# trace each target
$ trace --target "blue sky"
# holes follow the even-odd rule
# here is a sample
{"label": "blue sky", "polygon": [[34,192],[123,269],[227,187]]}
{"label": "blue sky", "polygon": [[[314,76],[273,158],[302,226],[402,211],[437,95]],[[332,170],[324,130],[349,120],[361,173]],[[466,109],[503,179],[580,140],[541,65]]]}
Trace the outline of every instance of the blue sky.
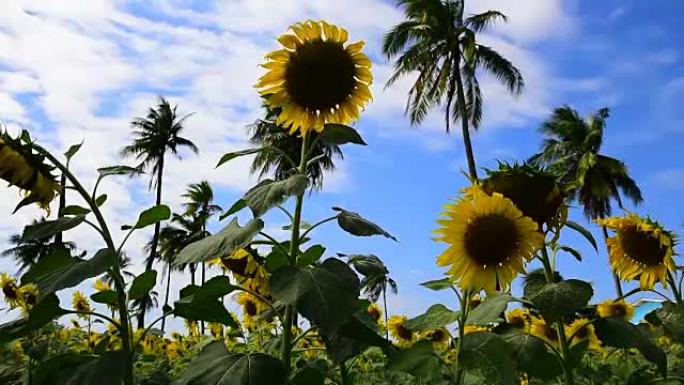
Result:
{"label": "blue sky", "polygon": [[[118,150],[130,140],[128,124],[132,116],[141,116],[157,94],[167,95],[183,111],[196,113],[188,122],[185,134],[201,147],[200,157],[184,153],[184,159],[170,161],[165,186],[165,202],[175,208],[186,185],[207,178],[216,187],[218,203],[228,208],[255,180],[247,175],[249,159],[241,159],[214,171],[213,167],[222,153],[247,147],[245,126],[259,116],[259,99],[253,88],[263,55],[277,46],[273,39],[293,22],[309,18],[324,18],[347,27],[352,40],[364,39],[375,66],[374,102],[356,125],[370,146],[345,148],[345,159],[336,173],[327,176],[325,190],[306,199],[305,216],[311,222],[326,217],[331,206],[340,206],[374,220],[400,239],[398,243],[382,238],[356,239],[331,226],[315,232],[315,241],[328,245],[328,253],[373,253],[382,257],[399,283],[400,295],[389,298],[393,309],[415,315],[437,301],[456,301],[419,287],[420,282],[441,276],[433,260],[445,247],[430,240],[441,208],[466,183],[464,154],[458,134],[445,135],[440,111],[433,113],[422,127],[411,127],[402,113],[409,79],[386,91],[382,88],[391,68],[378,49],[384,32],[402,17],[391,1],[359,0],[304,2],[300,0],[248,0],[200,1],[178,0],[130,1],[117,0],[53,1],[8,0],[0,3],[0,119],[11,131],[27,127],[45,146],[62,151],[71,144],[85,140],[84,148],[75,160],[74,170],[89,184],[97,167],[119,163]],[[471,12],[497,8],[510,16],[510,22],[482,35],[480,41],[496,48],[521,68],[527,84],[526,92],[517,99],[509,96],[487,76],[481,78],[485,94],[485,114],[482,129],[473,136],[478,166],[493,167],[497,160],[522,160],[536,151],[541,141],[536,128],[556,105],[570,104],[584,115],[603,106],[611,107],[603,152],[625,161],[644,193],[645,203],[636,211],[652,215],[672,230],[681,231],[684,217],[679,198],[684,191],[684,157],[680,156],[684,129],[684,63],[681,20],[684,4],[670,0],[638,1],[483,0],[469,2]],[[146,180],[111,180],[102,187],[111,195],[106,212],[114,226],[133,221],[139,210],[151,206],[154,198],[146,190]],[[591,280],[600,300],[614,294],[604,251],[594,252],[583,240],[569,235],[564,239],[585,252],[582,264],[565,255],[558,262],[565,276]],[[0,246],[13,233],[41,213],[29,207],[0,224]],[[68,235],[89,251],[100,246],[96,236],[85,231]],[[0,195],[0,214],[9,216],[16,202],[16,192],[7,190]],[[126,252],[137,261],[141,260],[140,245],[151,235],[143,232],[132,239]],[[276,230],[285,223],[275,212],[266,226]],[[187,277],[174,276],[176,290],[184,285]],[[0,270],[14,270],[9,260],[2,260]],[[572,210],[574,219],[586,223],[578,210]],[[590,226],[600,243],[601,232]]]}

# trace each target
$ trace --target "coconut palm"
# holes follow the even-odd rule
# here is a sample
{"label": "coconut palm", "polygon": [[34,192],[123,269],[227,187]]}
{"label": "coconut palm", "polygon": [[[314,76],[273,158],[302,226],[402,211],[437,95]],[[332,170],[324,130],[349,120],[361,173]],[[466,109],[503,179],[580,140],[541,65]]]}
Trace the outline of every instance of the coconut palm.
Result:
{"label": "coconut palm", "polygon": [[399,0],[398,4],[403,7],[406,20],[393,27],[384,37],[383,52],[390,58],[397,57],[394,66],[394,71],[386,86],[390,86],[404,76],[418,74],[408,94],[406,109],[412,124],[420,124],[431,109],[440,105],[444,105],[446,131],[450,132],[450,121],[460,120],[470,176],[476,180],[477,174],[469,128],[477,129],[481,123],[483,96],[476,76],[477,70],[483,70],[493,75],[515,96],[523,91],[524,83],[521,73],[511,62],[493,49],[477,42],[476,35],[497,20],[507,21],[506,16],[499,11],[490,11],[480,14],[464,16],[465,0]]}
{"label": "coconut palm", "polygon": [[[13,246],[1,252],[0,256],[5,257],[12,257],[18,265],[18,274],[24,271],[32,266],[42,258],[51,254],[59,248],[65,248],[71,251],[76,250],[76,245],[72,242],[61,242],[61,244],[57,244],[49,237],[38,239],[34,239],[27,241],[24,240],[22,234],[14,234],[10,236],[9,241]],[[41,218],[37,220],[33,220],[30,226],[45,222],[46,218]]]}
{"label": "coconut palm", "polygon": [[[186,148],[196,153],[200,151],[194,143],[180,135],[183,130],[185,121],[191,114],[179,117],[177,113],[177,106],[172,107],[166,99],[159,97],[157,107],[149,109],[146,116],[135,118],[130,125],[135,129],[133,142],[121,150],[122,156],[133,156],[140,161],[138,168],[142,170],[152,169],[149,188],[156,188],[156,205],[160,205],[162,200],[162,186],[165,158],[168,152],[177,156],[180,148]],[[160,227],[160,223],[156,223],[149,256],[146,261],[146,271],[151,270],[156,256]],[[138,318],[138,328],[144,327],[144,319],[145,313],[141,312]]]}
{"label": "coconut palm", "polygon": [[[623,196],[628,198],[635,206],[642,202],[642,194],[636,183],[630,176],[626,165],[620,160],[601,154],[604,132],[609,112],[609,108],[603,108],[583,119],[579,115],[577,111],[568,106],[555,108],[550,118],[541,125],[540,131],[544,136],[541,152],[532,157],[529,161],[547,166],[558,174],[561,181],[569,187],[570,192],[582,206],[586,217],[590,219],[605,218],[612,213],[611,201],[615,201],[619,207],[623,208]],[[619,279],[615,277],[617,296],[623,296]],[[604,238],[608,237],[606,228],[602,227]]]}
{"label": "coconut palm", "polygon": [[[289,134],[287,129],[278,125],[275,121],[279,113],[277,109],[267,109],[265,119],[260,119],[248,126],[251,133],[250,142],[259,146],[272,148],[270,150],[258,152],[251,165],[251,173],[259,172],[259,177],[263,177],[273,171],[275,180],[281,180],[290,176],[300,161],[302,140],[295,136]],[[318,160],[307,169],[308,175],[313,187],[318,188],[322,187],[324,171],[331,171],[335,169],[334,158],[344,158],[341,149],[338,145],[326,143],[318,139],[319,135],[315,130],[306,134],[311,138],[309,142],[313,145],[309,158]]]}

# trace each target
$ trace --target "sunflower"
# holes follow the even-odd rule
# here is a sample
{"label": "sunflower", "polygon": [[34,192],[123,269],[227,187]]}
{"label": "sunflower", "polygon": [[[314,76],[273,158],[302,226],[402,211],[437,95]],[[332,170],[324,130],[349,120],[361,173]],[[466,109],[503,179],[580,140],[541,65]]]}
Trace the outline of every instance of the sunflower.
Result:
{"label": "sunflower", "polygon": [[476,325],[469,324],[464,326],[463,330],[463,334],[466,335],[471,333],[482,332],[486,332],[491,330],[488,327]]}
{"label": "sunflower", "polygon": [[597,305],[597,312],[599,316],[603,318],[614,317],[623,319],[626,321],[630,321],[634,313],[634,306],[628,303],[623,300],[615,301],[607,300]]}
{"label": "sunflower", "polygon": [[17,206],[15,210],[32,203],[37,203],[39,207],[49,212],[49,205],[61,188],[55,178],[51,173],[52,168],[44,163],[44,158],[34,153],[30,139],[23,139],[24,135],[16,139],[10,137],[8,133],[3,131],[0,135],[0,178],[4,180],[26,192],[26,196]]}
{"label": "sunflower", "polygon": [[547,342],[552,346],[557,347],[559,342],[558,339],[558,333],[556,329],[551,325],[547,324],[542,318],[532,317],[530,328],[530,334],[543,340]]}
{"label": "sunflower", "polygon": [[531,316],[529,310],[521,308],[515,308],[506,312],[505,316],[507,323],[511,325],[516,328],[521,329],[524,331],[528,331],[530,326],[531,320]]}
{"label": "sunflower", "polygon": [[367,308],[367,312],[371,318],[375,323],[379,322],[382,316],[382,311],[379,305],[375,303],[371,303]]}
{"label": "sunflower", "polygon": [[601,349],[601,344],[595,332],[594,326],[590,323],[589,319],[581,318],[575,320],[570,324],[564,326],[566,336],[570,341],[570,345],[572,346],[585,340],[589,341],[588,348],[597,351]]}
{"label": "sunflower", "polygon": [[111,288],[109,284],[102,280],[98,279],[94,282],[93,287],[94,289],[99,292],[110,290],[111,290]]}
{"label": "sunflower", "polygon": [[[88,300],[86,296],[82,292],[78,291],[74,291],[72,297],[72,305],[75,310],[79,312],[91,312],[92,309]],[[78,317],[84,319],[88,319],[89,315],[85,314],[78,314]]]}
{"label": "sunflower", "polygon": [[266,55],[267,62],[261,65],[269,71],[260,78],[256,86],[266,98],[266,103],[269,107],[281,110],[276,123],[287,127],[292,135],[299,130],[303,136],[311,129],[321,132],[326,123],[346,124],[359,119],[360,111],[372,97],[369,87],[372,82],[371,61],[362,51],[364,45],[362,41],[346,45],[349,33],[344,29],[323,21],[308,21],[290,26],[291,31],[277,38],[283,47]]}
{"label": "sunflower", "polygon": [[223,325],[219,323],[209,323],[209,329],[210,333],[214,339],[222,339],[223,337]]}
{"label": "sunflower", "polygon": [[406,323],[408,319],[406,316],[391,316],[388,321],[388,328],[390,333],[396,340],[396,344],[400,347],[410,347],[414,342],[416,337],[415,333],[406,327]]}
{"label": "sunflower", "polygon": [[540,168],[527,164],[520,165],[516,164],[511,165],[500,162],[498,170],[487,170],[487,177],[480,181],[480,187],[487,194],[499,193],[511,200],[518,209],[526,216],[534,220],[538,225],[540,230],[556,227],[560,224],[567,211],[563,189],[559,183],[556,176]]}
{"label": "sunflower", "polygon": [[18,289],[20,300],[20,306],[23,310],[28,311],[37,303],[39,292],[38,288],[36,284],[31,283],[22,286]]}
{"label": "sunflower", "polygon": [[241,292],[236,295],[236,301],[242,308],[242,313],[244,322],[244,326],[249,330],[252,330],[256,325],[256,320],[257,316],[265,310],[265,304],[254,296],[246,292]]}
{"label": "sunflower", "polygon": [[471,296],[468,302],[468,306],[469,310],[473,310],[479,306],[482,302],[482,299],[480,295],[479,294],[475,294]]}
{"label": "sunflower", "polygon": [[505,291],[517,274],[522,272],[524,263],[532,258],[544,241],[543,235],[537,231],[538,227],[533,220],[523,215],[510,200],[497,193],[488,196],[478,188],[472,188],[469,195],[454,203],[446,206],[443,216],[438,222],[442,227],[435,231],[438,235],[436,240],[448,243],[450,247],[437,258],[437,264],[441,266],[452,265],[448,271],[463,289],[479,291],[483,289],[488,292],[494,292],[498,282]]}
{"label": "sunflower", "polygon": [[0,273],[0,286],[5,297],[5,300],[9,306],[13,309],[19,307],[21,302],[21,297],[17,283],[15,278],[10,276],[6,273]]}
{"label": "sunflower", "polygon": [[626,216],[595,220],[599,225],[607,227],[615,232],[615,236],[607,238],[607,242],[609,250],[609,261],[614,272],[623,280],[639,279],[641,290],[651,290],[656,282],[660,282],[667,287],[667,273],[675,270],[674,255],[674,248],[675,240],[673,234],[665,230],[658,223],[647,218],[643,218],[633,213],[628,213]]}
{"label": "sunflower", "polygon": [[191,337],[199,336],[200,334],[199,325],[197,321],[185,319],[184,321],[185,327],[188,332],[188,336]]}
{"label": "sunflower", "polygon": [[451,335],[445,327],[437,329],[425,331],[419,334],[419,338],[425,340],[431,341],[434,349],[439,351],[443,351],[449,348],[451,340]]}

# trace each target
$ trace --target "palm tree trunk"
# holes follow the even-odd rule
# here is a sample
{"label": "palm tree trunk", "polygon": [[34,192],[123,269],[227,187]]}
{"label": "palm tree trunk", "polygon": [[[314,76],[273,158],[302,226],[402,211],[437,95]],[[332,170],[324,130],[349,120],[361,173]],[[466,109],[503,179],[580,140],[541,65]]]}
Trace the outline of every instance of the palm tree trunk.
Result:
{"label": "palm tree trunk", "polygon": [[[150,254],[146,263],[146,272],[152,270],[157,251],[161,222],[156,222],[150,250]],[[157,181],[156,204],[157,206],[161,205],[162,193],[162,186],[164,162],[164,155],[162,154],[159,161],[159,166],[157,172]],[[141,302],[140,313],[138,319],[138,328],[144,328],[145,320],[145,309],[147,302],[147,298],[143,298]]]}
{"label": "palm tree trunk", "polygon": [[191,275],[191,284],[194,286],[196,283],[195,275],[196,269],[196,265],[191,263],[190,265],[189,263],[189,268]]}
{"label": "palm tree trunk", "polygon": [[386,295],[386,288],[383,288],[383,292],[382,290],[383,296],[384,318],[385,318],[385,335],[387,340],[389,340],[388,321],[388,311]]}
{"label": "palm tree trunk", "polygon": [[463,82],[460,67],[460,52],[457,52],[456,68],[454,72],[452,83],[455,79],[456,85],[456,91],[458,95],[457,103],[460,110],[460,114],[462,127],[462,133],[466,154],[470,178],[474,181],[478,179],[477,170],[469,130],[467,108],[465,100],[465,95],[463,87]]}
{"label": "palm tree trunk", "polygon": [[[622,298],[623,296],[623,291],[621,285],[620,279],[616,273],[612,272],[612,273],[614,280],[616,291],[618,298]],[[606,226],[601,226],[604,238],[604,242],[606,246],[608,253],[610,253],[607,242],[609,236],[607,230]]]}
{"label": "palm tree trunk", "polygon": [[[165,303],[163,311],[165,313],[166,311],[165,309],[169,307],[170,288],[171,280],[171,275],[172,271],[170,262],[167,265],[167,281],[165,299]],[[167,315],[164,315],[162,319],[161,330],[163,334],[165,332],[166,316]]]}

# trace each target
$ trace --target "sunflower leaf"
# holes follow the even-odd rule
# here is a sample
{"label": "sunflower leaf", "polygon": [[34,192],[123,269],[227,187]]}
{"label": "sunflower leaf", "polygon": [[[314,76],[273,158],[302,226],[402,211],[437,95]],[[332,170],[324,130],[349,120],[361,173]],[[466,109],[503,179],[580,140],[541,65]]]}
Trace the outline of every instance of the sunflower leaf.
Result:
{"label": "sunflower leaf", "polygon": [[157,272],[154,270],[149,270],[144,272],[138,276],[134,279],[128,292],[129,300],[137,300],[142,298],[153,289],[156,284]]}
{"label": "sunflower leaf", "polygon": [[459,362],[467,371],[476,371],[485,379],[487,384],[512,385],[516,384],[516,378],[514,354],[510,346],[498,335],[488,332],[473,332],[463,336],[462,349],[459,355]]}
{"label": "sunflower leaf", "polygon": [[227,217],[236,213],[247,207],[247,202],[243,199],[238,199],[226,212],[222,213],[219,217],[220,222],[221,221]]}
{"label": "sunflower leaf", "polygon": [[142,229],[146,227],[157,223],[169,219],[171,215],[171,211],[169,207],[165,205],[159,205],[148,209],[142,212],[139,216],[139,218],[134,227],[136,229]]}
{"label": "sunflower leaf", "polygon": [[594,249],[598,252],[598,248],[597,243],[594,237],[590,231],[581,225],[573,221],[568,220],[565,224],[567,227],[577,232],[581,235],[592,245]]}
{"label": "sunflower leaf", "polygon": [[128,166],[118,165],[120,166],[112,166],[100,168],[97,170],[101,179],[108,176],[119,175],[132,175],[141,174],[145,172],[139,168],[132,167]]}
{"label": "sunflower leaf", "polygon": [[422,286],[434,291],[439,291],[449,289],[452,285],[452,281],[450,278],[446,277],[445,278],[434,280],[427,281],[420,284]]}
{"label": "sunflower leaf", "polygon": [[243,198],[255,217],[260,217],[272,208],[284,202],[288,197],[303,194],[309,185],[309,181],[306,175],[300,174],[295,174],[284,180],[276,181],[268,179],[261,182],[247,192]]}
{"label": "sunflower leaf", "polygon": [[519,370],[524,372],[531,376],[545,380],[549,380],[556,377],[562,373],[562,367],[558,357],[549,351],[543,340],[532,335],[515,330],[510,330],[500,336],[511,346]]}
{"label": "sunflower leaf", "polygon": [[84,142],[82,141],[81,143],[70,146],[66,152],[64,154],[68,161],[69,160],[79,151],[82,146]]}
{"label": "sunflower leaf", "polygon": [[85,220],[85,216],[76,216],[74,217],[63,217],[52,220],[41,222],[31,225],[25,227],[22,234],[21,242],[26,243],[31,241],[42,240],[54,236],[55,234],[70,230],[78,226]]}
{"label": "sunflower leaf", "polygon": [[484,325],[501,321],[502,320],[501,315],[506,309],[509,302],[520,301],[514,297],[505,293],[501,293],[490,296],[473,310],[468,315],[466,324]]}
{"label": "sunflower leaf", "polygon": [[574,258],[580,262],[582,261],[582,257],[581,253],[577,250],[569,246],[566,246],[562,245],[557,248],[560,250],[562,250],[571,254]]}
{"label": "sunflower leaf", "polygon": [[665,302],[660,309],[657,309],[655,314],[665,328],[671,335],[674,340],[684,344],[684,305],[679,305],[669,302]]}
{"label": "sunflower leaf", "polygon": [[407,328],[413,331],[418,331],[441,328],[457,321],[460,316],[460,312],[450,310],[441,304],[434,304],[425,313],[407,321],[405,325]]}
{"label": "sunflower leaf", "polygon": [[324,129],[321,134],[321,139],[326,143],[336,145],[340,145],[350,143],[362,145],[367,145],[361,136],[354,128],[341,124],[327,123],[329,124],[325,124]]}
{"label": "sunflower leaf", "polygon": [[100,356],[92,355],[80,355],[73,353],[66,353],[52,357],[40,364],[37,368],[32,383],[36,385],[87,385],[95,383],[105,385],[116,385],[121,383],[125,369],[126,361],[126,353],[122,351],[114,351],[112,352],[106,352]]}
{"label": "sunflower leaf", "polygon": [[228,153],[224,154],[220,159],[216,167],[217,168],[221,166],[229,161],[238,157],[254,154],[260,152],[264,150],[263,148],[254,148],[250,149],[247,149]]}
{"label": "sunflower leaf", "polygon": [[440,375],[442,364],[442,360],[434,352],[430,341],[424,340],[416,343],[408,349],[400,350],[395,352],[390,355],[386,369],[392,371],[398,371],[408,373],[418,378],[427,379],[435,378]]}
{"label": "sunflower leaf", "polygon": [[345,231],[356,236],[366,236],[381,235],[397,242],[396,238],[376,224],[362,217],[358,213],[347,211],[338,207],[333,207],[333,210],[340,212],[337,218],[339,226]]}
{"label": "sunflower leaf", "polygon": [[540,312],[547,321],[556,321],[562,318],[585,308],[593,295],[593,290],[590,284],[584,281],[574,279],[570,279],[556,283],[547,284],[531,294],[529,299]]}

